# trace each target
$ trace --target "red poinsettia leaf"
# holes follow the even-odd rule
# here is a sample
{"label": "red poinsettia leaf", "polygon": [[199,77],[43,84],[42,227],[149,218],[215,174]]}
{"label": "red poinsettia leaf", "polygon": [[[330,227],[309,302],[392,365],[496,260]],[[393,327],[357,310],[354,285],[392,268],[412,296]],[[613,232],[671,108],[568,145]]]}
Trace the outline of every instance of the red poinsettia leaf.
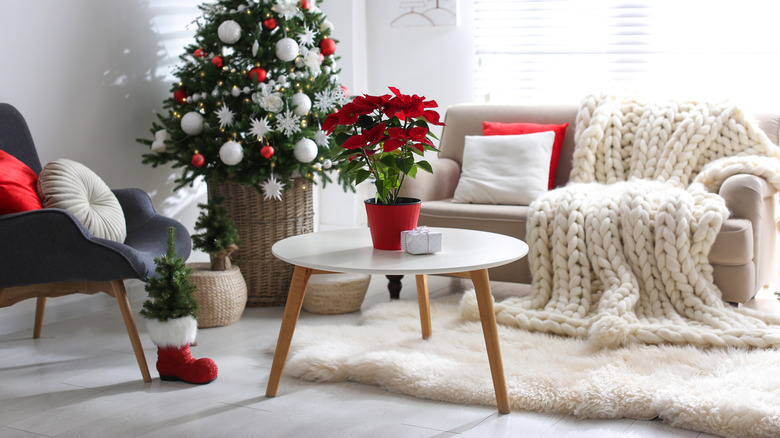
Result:
{"label": "red poinsettia leaf", "polygon": [[328,133],[328,134],[332,134],[338,125],[339,119],[338,113],[332,113],[326,117],[322,124],[322,130]]}
{"label": "red poinsettia leaf", "polygon": [[384,152],[390,152],[400,148],[401,147],[406,143],[406,140],[403,140],[390,138],[385,141],[383,147]]}
{"label": "red poinsettia leaf", "polygon": [[378,108],[374,101],[368,98],[368,96],[358,96],[353,99],[352,104],[355,113],[362,115],[369,114]]}
{"label": "red poinsettia leaf", "polygon": [[429,131],[426,127],[413,127],[408,130],[408,135],[412,140],[417,141],[423,141],[426,137]]}
{"label": "red poinsettia leaf", "polygon": [[387,129],[388,135],[391,139],[399,139],[404,140],[409,138],[409,137],[407,133],[403,128],[398,127],[395,127]]}
{"label": "red poinsettia leaf", "polygon": [[440,115],[435,111],[428,110],[424,111],[423,116],[429,123],[440,126],[444,126],[444,123],[443,123],[439,121],[440,117]]}
{"label": "red poinsettia leaf", "polygon": [[380,123],[380,124],[370,129],[363,131],[363,135],[365,136],[367,143],[372,144],[381,141],[384,136],[384,134],[386,127],[385,123]]}
{"label": "red poinsettia leaf", "polygon": [[349,149],[354,149],[366,146],[366,140],[364,136],[360,134],[354,135],[348,139],[345,143],[341,145],[342,148]]}

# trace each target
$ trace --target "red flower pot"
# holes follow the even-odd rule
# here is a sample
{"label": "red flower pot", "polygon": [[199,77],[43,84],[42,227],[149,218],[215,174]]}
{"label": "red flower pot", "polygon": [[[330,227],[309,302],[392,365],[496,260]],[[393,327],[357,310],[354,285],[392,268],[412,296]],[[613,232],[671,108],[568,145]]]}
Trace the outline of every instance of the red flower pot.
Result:
{"label": "red flower pot", "polygon": [[378,204],[374,198],[365,200],[366,211],[373,244],[374,248],[384,250],[401,250],[401,231],[416,229],[421,203],[421,199],[398,197],[396,204]]}

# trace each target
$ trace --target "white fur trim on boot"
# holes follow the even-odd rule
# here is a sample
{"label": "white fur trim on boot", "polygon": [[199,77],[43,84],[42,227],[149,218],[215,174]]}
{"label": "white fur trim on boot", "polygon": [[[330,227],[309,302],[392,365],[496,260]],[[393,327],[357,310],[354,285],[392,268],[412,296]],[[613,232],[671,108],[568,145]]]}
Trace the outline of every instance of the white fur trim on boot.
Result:
{"label": "white fur trim on boot", "polygon": [[165,321],[161,321],[156,319],[147,319],[146,326],[152,341],[156,345],[160,347],[178,347],[191,344],[195,341],[197,333],[197,320],[191,316],[187,316]]}

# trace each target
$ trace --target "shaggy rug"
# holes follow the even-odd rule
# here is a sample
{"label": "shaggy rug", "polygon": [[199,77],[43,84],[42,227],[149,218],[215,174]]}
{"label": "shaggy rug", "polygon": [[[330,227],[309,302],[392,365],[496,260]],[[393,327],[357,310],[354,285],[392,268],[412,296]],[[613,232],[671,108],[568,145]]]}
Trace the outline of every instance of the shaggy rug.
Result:
{"label": "shaggy rug", "polygon": [[[631,345],[619,348],[594,351],[592,345],[585,340],[530,332],[510,327],[498,326],[511,409],[574,415],[581,418],[607,419],[624,417],[642,419],[659,418],[676,427],[727,436],[752,437],[780,437],[780,350],[722,348],[702,349],[684,346]],[[417,302],[399,301],[380,304],[364,312],[359,326],[298,326],[284,374],[308,380],[336,382],[346,380],[381,386],[390,391],[435,400],[466,404],[495,405],[495,397],[480,323],[461,319],[458,301],[461,295],[431,301],[433,335],[427,340],[422,340]],[[468,291],[463,300],[473,299],[473,291]]]}

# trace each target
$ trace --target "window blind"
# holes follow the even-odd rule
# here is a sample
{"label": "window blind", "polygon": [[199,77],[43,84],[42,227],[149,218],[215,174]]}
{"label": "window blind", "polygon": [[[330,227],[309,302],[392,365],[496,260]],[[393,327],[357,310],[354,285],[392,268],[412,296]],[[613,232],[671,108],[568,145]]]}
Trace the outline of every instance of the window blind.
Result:
{"label": "window blind", "polygon": [[780,102],[780,87],[775,86],[776,69],[780,63],[780,27],[774,23],[780,11],[780,2],[745,0],[739,3],[714,0],[635,0],[474,0],[475,42],[477,59],[475,93],[478,98],[494,101],[565,103],[578,102],[585,94],[627,89],[693,98],[728,98]]}

